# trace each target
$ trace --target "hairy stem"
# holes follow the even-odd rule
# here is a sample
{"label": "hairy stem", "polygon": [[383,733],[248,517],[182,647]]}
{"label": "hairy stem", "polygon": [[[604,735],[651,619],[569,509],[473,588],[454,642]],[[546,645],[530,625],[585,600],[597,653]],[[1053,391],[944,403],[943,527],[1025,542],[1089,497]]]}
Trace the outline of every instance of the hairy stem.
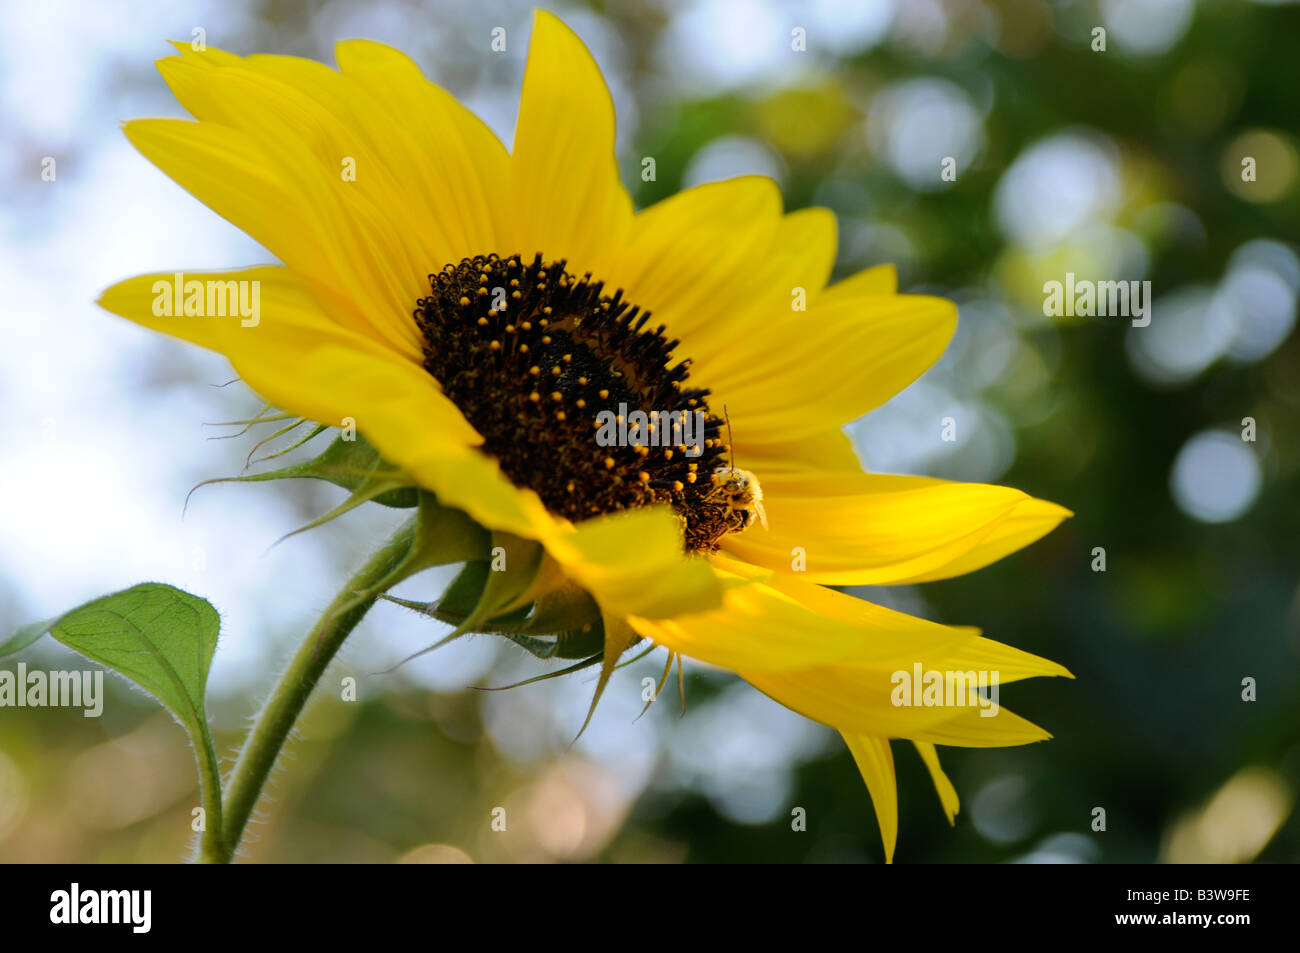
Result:
{"label": "hairy stem", "polygon": [[200,775],[202,800],[204,811],[204,830],[198,846],[197,860],[203,863],[221,862],[224,848],[223,806],[217,756],[209,732],[205,730],[201,733],[204,752],[196,752]]}
{"label": "hairy stem", "polygon": [[321,677],[343,642],[378,598],[390,573],[405,559],[413,539],[414,523],[405,525],[345,585],[304,640],[273,689],[239,755],[229,783],[222,826],[221,844],[209,855],[206,849],[201,853],[200,861],[228,863],[233,858],[252,812],[288,736]]}

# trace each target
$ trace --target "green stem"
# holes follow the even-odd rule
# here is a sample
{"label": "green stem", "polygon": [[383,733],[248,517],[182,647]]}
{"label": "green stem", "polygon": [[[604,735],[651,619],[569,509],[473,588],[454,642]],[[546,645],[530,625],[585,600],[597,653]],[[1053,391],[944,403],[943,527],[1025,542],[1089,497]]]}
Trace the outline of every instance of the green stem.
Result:
{"label": "green stem", "polygon": [[223,811],[220,776],[217,765],[219,764],[211,737],[206,727],[202,732],[203,752],[196,752],[200,775],[205,827],[199,845],[197,858],[199,863],[218,863],[224,860]]}
{"label": "green stem", "polygon": [[222,841],[215,857],[202,856],[200,860],[227,863],[233,859],[248,821],[283,746],[311,694],[334,655],[383,590],[387,578],[405,559],[413,542],[414,522],[407,524],[357,572],[341,590],[302,643],[270,695],[240,753],[229,784],[225,805]]}

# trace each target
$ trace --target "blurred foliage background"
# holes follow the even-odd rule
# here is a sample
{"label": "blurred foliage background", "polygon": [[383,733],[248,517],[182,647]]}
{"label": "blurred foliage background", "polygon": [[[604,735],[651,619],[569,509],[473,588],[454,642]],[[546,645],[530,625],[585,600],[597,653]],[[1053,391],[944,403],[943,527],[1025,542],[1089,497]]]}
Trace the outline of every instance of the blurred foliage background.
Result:
{"label": "blurred foliage background", "polygon": [[[868,469],[1005,483],[1073,508],[1076,517],[1040,543],[968,578],[857,594],[940,621],[976,625],[992,637],[1064,663],[1078,678],[1010,685],[1001,701],[1055,733],[1053,742],[1006,750],[940,749],[963,806],[951,831],[911,746],[896,745],[901,797],[900,862],[1293,862],[1300,857],[1300,668],[1299,345],[1294,330],[1300,275],[1300,158],[1295,64],[1300,61],[1300,10],[1293,4],[1179,0],[1047,3],[1036,0],[706,0],[553,5],[592,48],[616,96],[624,177],[641,207],[695,183],[757,171],[780,181],[788,208],[828,205],[840,218],[838,277],[883,261],[898,264],[902,287],[959,301],[959,336],[931,374],[850,430]],[[107,283],[144,270],[257,263],[267,255],[170,183],[121,141],[117,119],[179,113],[150,62],[201,27],[213,47],[331,59],[333,40],[359,34],[399,45],[510,142],[531,17],[527,3],[253,2],[242,3],[49,3],[0,11],[0,276],[5,288],[0,394],[12,412],[0,460],[0,631],[149,577],[211,597],[226,618],[210,691],[219,748],[232,751],[279,663],[355,562],[398,518],[385,511],[359,513],[267,551],[273,540],[336,502],[328,488],[287,484],[202,490],[182,522],[180,502],[194,482],[242,469],[252,438],[216,441],[198,423],[244,418],[259,407],[219,359],[126,325],[89,304]],[[877,823],[851,758],[833,733],[788,713],[729,675],[688,665],[686,715],[666,696],[640,721],[641,678],[659,676],[660,655],[619,672],[586,736],[569,748],[593,688],[585,675],[498,693],[472,691],[538,673],[540,664],[482,637],[446,648],[383,678],[373,674],[439,636],[439,627],[381,605],[348,645],[275,779],[245,856],[254,861],[880,861]],[[103,718],[57,709],[0,709],[0,861],[173,861],[185,852],[197,787],[184,733],[149,701],[113,677]],[[1043,316],[1043,282],[1077,277],[1151,281],[1152,322]],[[85,667],[47,640],[22,656],[31,666]],[[399,594],[431,597],[445,579],[423,577]],[[335,681],[357,677],[361,700],[341,702]],[[58,182],[41,182],[44,156],[59,158]],[[490,830],[493,808],[506,808],[507,831]],[[507,30],[504,53],[488,46],[496,26]],[[1242,701],[1245,678],[1257,680],[1257,701]],[[791,830],[794,808],[806,810],[807,830]],[[958,440],[939,436],[951,416]]]}

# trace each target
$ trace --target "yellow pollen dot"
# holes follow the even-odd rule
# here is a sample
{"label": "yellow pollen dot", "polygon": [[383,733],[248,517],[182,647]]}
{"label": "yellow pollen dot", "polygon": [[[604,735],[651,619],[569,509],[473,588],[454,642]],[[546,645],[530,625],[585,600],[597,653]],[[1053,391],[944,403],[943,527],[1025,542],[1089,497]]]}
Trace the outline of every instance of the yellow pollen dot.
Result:
{"label": "yellow pollen dot", "polygon": [[543,336],[542,341],[543,345],[548,345],[553,341],[549,335],[547,336]]}
{"label": "yellow pollen dot", "polygon": [[606,389],[601,389],[599,392],[599,397],[602,399],[607,399],[609,395],[609,391]]}
{"label": "yellow pollen dot", "polygon": [[664,458],[667,460],[671,460],[673,456],[673,451],[670,449],[665,449],[664,454]]}
{"label": "yellow pollen dot", "polygon": [[576,402],[576,406],[580,409],[585,408],[586,404],[584,399],[579,398]]}
{"label": "yellow pollen dot", "polygon": [[557,366],[553,366],[552,371],[551,371],[553,375],[558,376],[562,373],[560,366],[556,365]]}
{"label": "yellow pollen dot", "polygon": [[513,334],[515,331],[515,326],[512,324],[507,324],[505,328],[506,333]]}
{"label": "yellow pollen dot", "polygon": [[580,376],[578,380],[579,384],[584,386],[588,383],[588,379],[584,376]]}
{"label": "yellow pollen dot", "polygon": [[459,300],[459,302],[462,307],[470,305],[470,298],[463,296]]}
{"label": "yellow pollen dot", "polygon": [[555,417],[557,421],[563,421],[566,419],[566,415],[564,411],[560,411],[556,413]]}
{"label": "yellow pollen dot", "polygon": [[537,365],[532,367],[530,367],[528,373],[535,376],[540,373],[540,369]]}
{"label": "yellow pollen dot", "polygon": [[687,475],[687,482],[692,484],[696,482],[697,478],[697,473],[692,472]]}
{"label": "yellow pollen dot", "polygon": [[501,345],[499,341],[495,340],[490,342],[490,349],[495,351],[500,349]]}
{"label": "yellow pollen dot", "polygon": [[644,471],[639,471],[638,476],[639,481],[644,484],[649,482],[650,476],[648,472]]}
{"label": "yellow pollen dot", "polygon": [[684,484],[680,481],[674,481],[673,485],[673,489],[679,492],[684,489]]}
{"label": "yellow pollen dot", "polygon": [[562,400],[562,395],[559,391],[555,391],[550,394],[552,400],[557,402]]}
{"label": "yellow pollen dot", "polygon": [[607,469],[611,469],[615,466],[615,462],[613,458],[607,456],[604,460],[604,464]]}
{"label": "yellow pollen dot", "polygon": [[478,296],[485,296],[489,293],[486,287],[480,287],[477,291]]}
{"label": "yellow pollen dot", "polygon": [[480,317],[476,323],[480,326],[485,326],[489,323],[487,317]]}
{"label": "yellow pollen dot", "polygon": [[562,360],[567,363],[572,361],[572,354],[564,354]]}
{"label": "yellow pollen dot", "polygon": [[530,393],[529,400],[533,402],[537,402],[540,401],[540,394],[535,391]]}
{"label": "yellow pollen dot", "polygon": [[511,292],[511,297],[516,300],[521,299],[521,294],[518,290]]}

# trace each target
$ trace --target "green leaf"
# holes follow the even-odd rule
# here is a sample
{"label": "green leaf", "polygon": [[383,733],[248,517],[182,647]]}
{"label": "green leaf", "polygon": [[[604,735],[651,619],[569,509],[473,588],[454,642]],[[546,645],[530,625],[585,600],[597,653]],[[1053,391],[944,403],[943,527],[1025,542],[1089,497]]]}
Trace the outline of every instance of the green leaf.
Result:
{"label": "green leaf", "polygon": [[0,643],[0,657],[18,652],[45,634],[60,617],[55,617],[41,622],[33,623],[20,627],[7,639]]}
{"label": "green leaf", "polygon": [[0,647],[0,654],[13,650],[14,643],[29,644],[48,630],[54,638],[83,655],[123,675],[159,700],[189,728],[206,730],[204,696],[208,674],[219,631],[219,615],[207,600],[165,584],[146,583],[91,601],[53,619],[23,627]]}
{"label": "green leaf", "polygon": [[127,678],[159,700],[185,727],[193,744],[200,772],[209,827],[220,831],[221,812],[219,766],[208,727],[205,706],[206,683],[218,639],[220,620],[217,611],[207,600],[165,584],[145,583],[95,599],[52,619],[22,627],[0,645],[0,654],[6,654],[33,642],[48,630],[56,640]]}

